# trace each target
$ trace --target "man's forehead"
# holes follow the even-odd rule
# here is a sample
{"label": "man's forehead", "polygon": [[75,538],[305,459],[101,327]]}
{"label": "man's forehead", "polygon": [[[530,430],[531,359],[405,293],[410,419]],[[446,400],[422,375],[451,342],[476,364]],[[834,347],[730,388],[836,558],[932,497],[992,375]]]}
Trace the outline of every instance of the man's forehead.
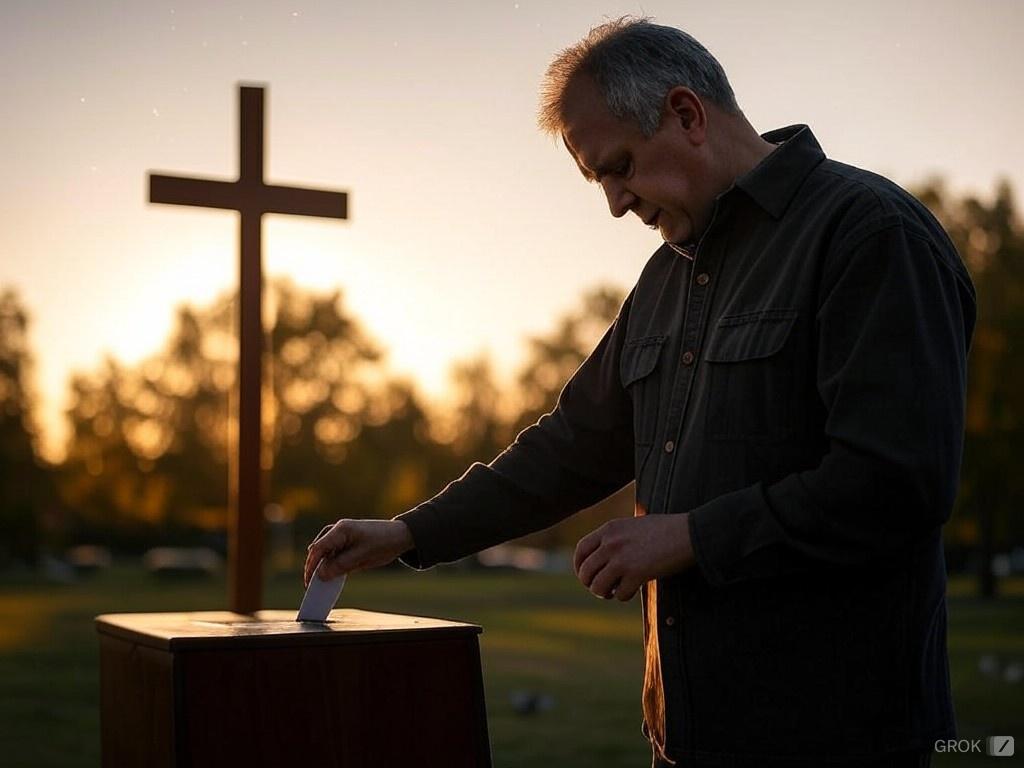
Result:
{"label": "man's forehead", "polygon": [[575,150],[564,132],[563,131],[562,138],[563,144],[578,167],[581,173],[588,179],[594,179],[594,172],[587,166],[585,162],[581,160],[579,153]]}
{"label": "man's forehead", "polygon": [[562,137],[563,144],[577,166],[582,175],[588,180],[595,180],[597,175],[596,171],[598,164],[598,160],[593,157],[589,158],[589,163],[581,150],[574,146],[567,133],[563,130]]}
{"label": "man's forehead", "polygon": [[580,162],[579,151],[573,144],[567,131],[562,131],[561,137],[563,145],[573,158],[575,160],[579,163]]}
{"label": "man's forehead", "polygon": [[611,120],[612,116],[603,93],[590,78],[577,78],[565,90],[562,101],[563,136],[568,145],[578,150],[580,134]]}
{"label": "man's forehead", "polygon": [[589,176],[601,161],[604,153],[624,135],[626,127],[621,120],[612,115],[602,93],[589,80],[585,83],[569,87],[563,102],[563,129],[561,134],[562,142],[584,174]]}
{"label": "man's forehead", "polygon": [[602,176],[611,170],[612,165],[616,164],[631,144],[630,136],[618,126],[598,126],[584,124],[576,126],[574,130],[565,129],[562,134],[562,142],[585,178],[591,181],[600,181]]}

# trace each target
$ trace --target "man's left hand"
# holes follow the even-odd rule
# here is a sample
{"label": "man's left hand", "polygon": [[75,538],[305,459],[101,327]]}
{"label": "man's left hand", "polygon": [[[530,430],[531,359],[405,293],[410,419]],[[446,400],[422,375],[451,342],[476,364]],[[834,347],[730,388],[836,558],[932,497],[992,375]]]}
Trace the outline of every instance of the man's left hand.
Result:
{"label": "man's left hand", "polygon": [[690,539],[687,513],[647,515],[611,520],[581,539],[577,546],[574,559],[574,570],[581,583],[597,597],[629,601],[646,581],[676,573],[694,564],[695,558]]}

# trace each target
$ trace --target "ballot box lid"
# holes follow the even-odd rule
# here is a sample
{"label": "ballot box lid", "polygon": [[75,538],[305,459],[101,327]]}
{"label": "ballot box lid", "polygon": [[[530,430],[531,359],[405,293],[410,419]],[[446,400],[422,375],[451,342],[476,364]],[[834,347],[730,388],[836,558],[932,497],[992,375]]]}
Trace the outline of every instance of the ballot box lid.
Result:
{"label": "ballot box lid", "polygon": [[96,617],[96,627],[100,634],[114,636],[143,645],[164,650],[209,649],[230,647],[290,647],[310,645],[327,645],[408,639],[423,639],[440,635],[477,634],[483,630],[477,625],[434,618],[374,612],[348,608],[333,610],[325,623],[295,621],[296,611],[266,610],[249,615],[223,611],[107,614]]}

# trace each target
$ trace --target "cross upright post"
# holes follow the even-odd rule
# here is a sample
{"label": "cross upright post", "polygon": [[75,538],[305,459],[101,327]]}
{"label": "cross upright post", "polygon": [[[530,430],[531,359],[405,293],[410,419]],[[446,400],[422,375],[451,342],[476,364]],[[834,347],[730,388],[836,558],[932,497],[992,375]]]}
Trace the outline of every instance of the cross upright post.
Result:
{"label": "cross upright post", "polygon": [[265,212],[347,219],[347,193],[272,185],[264,183],[264,86],[239,86],[240,140],[238,180],[228,181],[149,174],[149,202],[238,210],[240,231],[238,434],[231,470],[229,528],[229,602],[231,611],[250,614],[262,608],[263,513],[261,495],[261,370],[263,353],[261,227]]}

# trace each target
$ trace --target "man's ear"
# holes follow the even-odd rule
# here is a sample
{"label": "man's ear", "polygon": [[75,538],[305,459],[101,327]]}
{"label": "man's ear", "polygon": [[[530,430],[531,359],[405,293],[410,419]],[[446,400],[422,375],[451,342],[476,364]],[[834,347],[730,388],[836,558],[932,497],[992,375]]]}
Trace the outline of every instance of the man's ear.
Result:
{"label": "man's ear", "polygon": [[684,86],[675,86],[667,93],[665,99],[665,106],[666,116],[695,138],[703,139],[707,118],[704,106],[699,96],[692,90]]}

